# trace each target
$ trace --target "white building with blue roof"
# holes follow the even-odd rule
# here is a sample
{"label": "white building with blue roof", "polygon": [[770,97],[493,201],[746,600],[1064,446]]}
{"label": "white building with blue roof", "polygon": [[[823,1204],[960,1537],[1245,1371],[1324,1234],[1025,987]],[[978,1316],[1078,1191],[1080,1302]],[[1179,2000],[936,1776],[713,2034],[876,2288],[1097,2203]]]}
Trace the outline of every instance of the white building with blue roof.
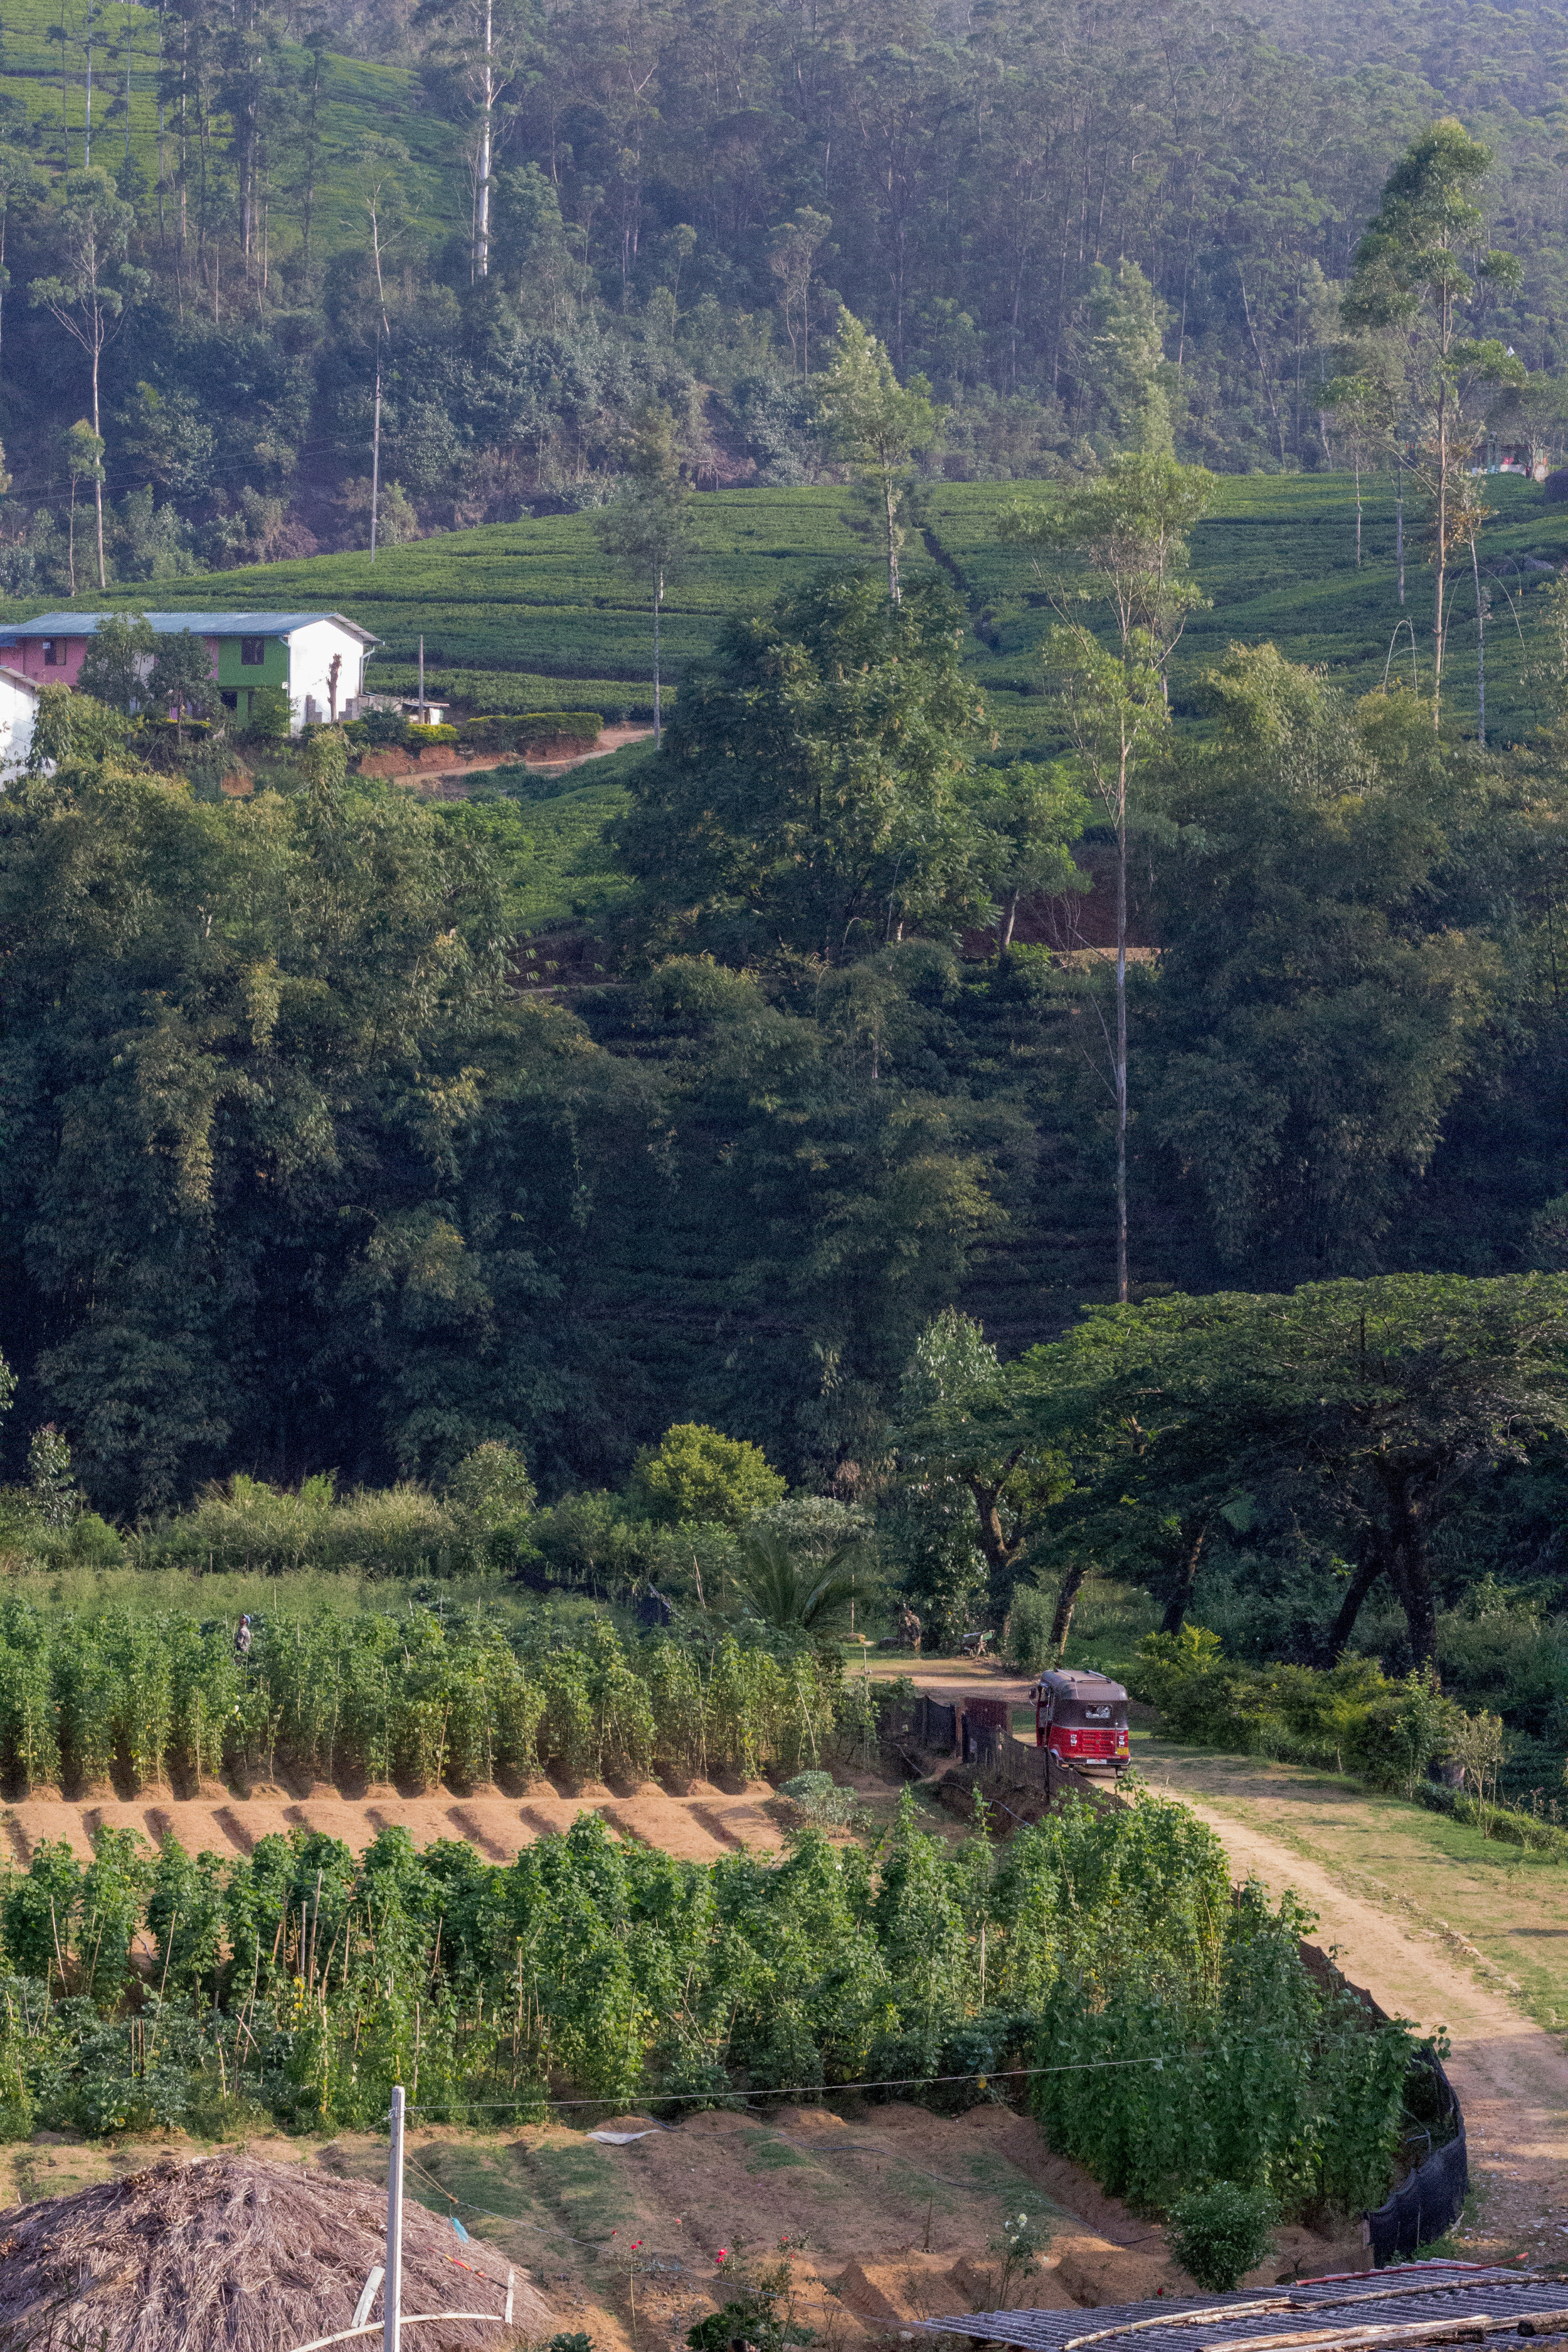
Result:
{"label": "white building with blue roof", "polygon": [[[311,723],[328,723],[355,717],[363,688],[364,659],[378,639],[341,614],[331,613],[281,613],[150,612],[144,616],[159,635],[188,630],[204,639],[212,658],[219,699],[244,724],[251,716],[251,697],[258,688],[281,688],[288,697],[291,731]],[[0,625],[0,664],[40,686],[53,682],[74,687],[89,641],[108,614],[60,610],[25,623]]]}

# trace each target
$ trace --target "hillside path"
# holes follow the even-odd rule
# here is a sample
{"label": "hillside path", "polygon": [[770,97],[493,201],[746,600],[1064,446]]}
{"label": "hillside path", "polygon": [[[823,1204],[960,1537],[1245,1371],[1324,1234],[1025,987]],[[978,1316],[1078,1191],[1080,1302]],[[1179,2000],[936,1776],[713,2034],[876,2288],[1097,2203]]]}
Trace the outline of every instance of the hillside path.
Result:
{"label": "hillside path", "polygon": [[1271,1768],[1227,1769],[1225,1798],[1199,1792],[1200,1761],[1166,1752],[1149,1769],[1155,1789],[1184,1801],[1222,1839],[1237,1876],[1258,1878],[1276,1898],[1289,1888],[1318,1915],[1317,1940],[1335,1951],[1341,1968],[1392,2013],[1408,2018],[1426,2032],[1447,2026],[1453,2048],[1446,2065],[1466,2116],[1472,2183],[1479,2194],[1478,2224],[1464,2235],[1466,2253],[1491,2258],[1525,2249],[1542,2262],[1568,2263],[1568,2055],[1559,2040],[1529,2019],[1502,1993],[1479,1983],[1436,1924],[1425,1926],[1346,1887],[1329,1867],[1269,1832],[1259,1813],[1274,1782]]}

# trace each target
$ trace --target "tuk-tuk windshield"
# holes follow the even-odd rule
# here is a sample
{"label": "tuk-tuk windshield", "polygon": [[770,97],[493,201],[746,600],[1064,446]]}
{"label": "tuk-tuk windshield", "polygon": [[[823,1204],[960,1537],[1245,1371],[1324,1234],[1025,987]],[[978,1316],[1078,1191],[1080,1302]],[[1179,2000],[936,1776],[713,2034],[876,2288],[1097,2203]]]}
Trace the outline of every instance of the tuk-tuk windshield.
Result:
{"label": "tuk-tuk windshield", "polygon": [[1126,1727],[1127,1720],[1127,1701],[1096,1702],[1058,1697],[1052,1711],[1052,1720],[1057,1723],[1070,1726]]}

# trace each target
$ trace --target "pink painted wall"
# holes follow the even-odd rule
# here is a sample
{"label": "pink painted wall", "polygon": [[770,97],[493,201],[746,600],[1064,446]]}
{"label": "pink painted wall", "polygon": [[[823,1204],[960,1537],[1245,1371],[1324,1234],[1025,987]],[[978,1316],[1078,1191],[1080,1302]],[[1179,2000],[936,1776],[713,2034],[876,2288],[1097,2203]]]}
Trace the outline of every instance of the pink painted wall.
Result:
{"label": "pink painted wall", "polygon": [[[57,653],[63,651],[65,660],[48,667],[44,662],[44,641],[39,638],[19,639],[10,646],[0,645],[0,662],[43,684],[54,682],[75,687],[89,639],[82,635],[56,640]],[[203,640],[216,672],[219,640],[209,636]]]}

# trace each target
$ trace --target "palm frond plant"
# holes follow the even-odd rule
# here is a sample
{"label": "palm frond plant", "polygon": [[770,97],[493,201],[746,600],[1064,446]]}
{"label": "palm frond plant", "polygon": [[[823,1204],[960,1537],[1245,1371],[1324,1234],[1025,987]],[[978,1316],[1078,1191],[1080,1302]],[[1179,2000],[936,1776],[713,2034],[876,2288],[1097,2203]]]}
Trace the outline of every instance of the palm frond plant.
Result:
{"label": "palm frond plant", "polygon": [[737,1543],[733,1575],[753,1612],[773,1629],[812,1634],[826,1633],[847,1616],[857,1590],[857,1573],[862,1564],[864,1548],[856,1543],[840,1544],[824,1559],[803,1559],[778,1531],[763,1528],[742,1534]]}

